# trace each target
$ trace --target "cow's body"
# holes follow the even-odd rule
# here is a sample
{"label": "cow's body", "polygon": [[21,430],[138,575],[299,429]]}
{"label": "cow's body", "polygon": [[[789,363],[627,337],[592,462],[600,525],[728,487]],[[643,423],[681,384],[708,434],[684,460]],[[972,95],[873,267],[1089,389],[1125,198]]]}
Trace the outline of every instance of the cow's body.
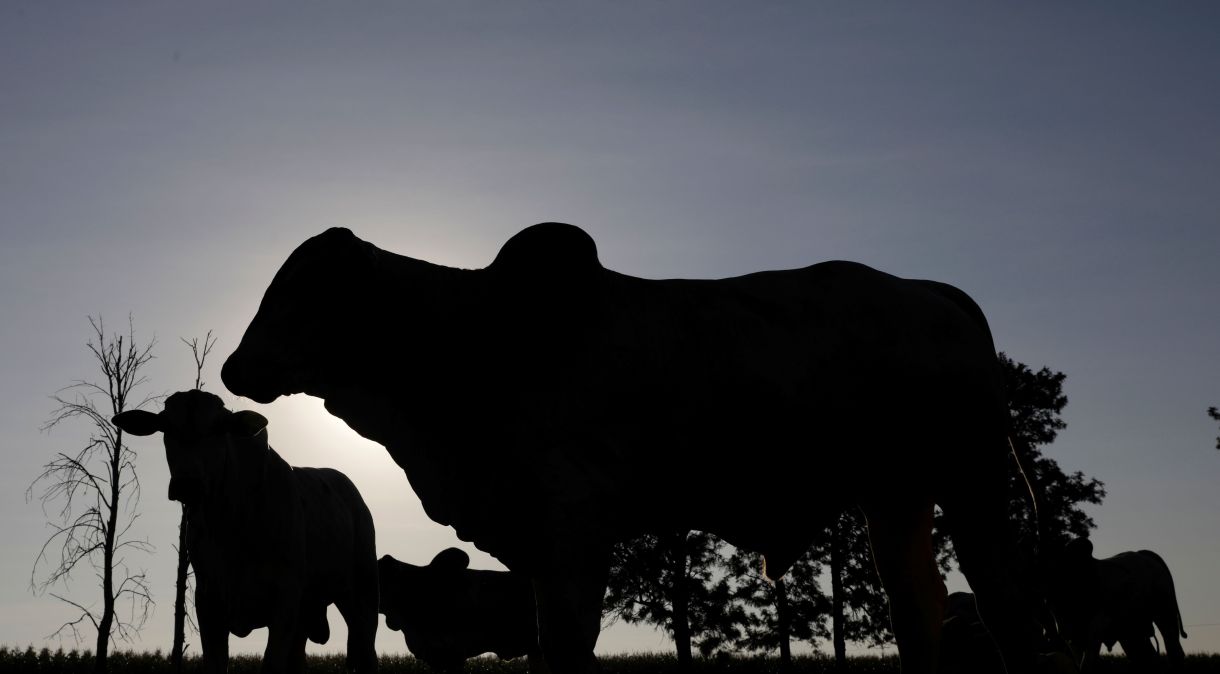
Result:
{"label": "cow's body", "polygon": [[640,532],[696,528],[765,554],[770,575],[778,576],[803,553],[827,518],[853,504],[866,510],[882,576],[891,595],[900,649],[911,672],[931,669],[944,594],[927,539],[933,503],[940,504],[956,527],[956,547],[976,591],[1008,610],[1009,654],[1021,658],[1032,635],[1007,568],[1005,402],[994,347],[983,315],[967,296],[946,284],[900,279],[857,264],[838,262],[714,281],[642,280],[602,269],[588,235],[567,225],[531,227],[509,241],[488,269],[453,270],[382,251],[337,229],[303,244],[281,270],[223,376],[231,391],[265,402],[296,391],[318,396],[356,431],[388,447],[432,518],[536,580],[543,645],[556,670],[581,669],[596,636],[608,545]]}
{"label": "cow's body", "polygon": [[535,667],[539,658],[535,606],[532,586],[528,578],[510,572],[467,569],[469,558],[459,550],[451,548],[441,553],[428,566],[415,566],[384,555],[378,565],[381,590],[381,610],[389,628],[401,631],[412,654],[441,672],[459,672],[466,659],[491,652],[504,660],[529,655],[531,668]]}
{"label": "cow's body", "polygon": [[[215,427],[230,414],[213,395],[192,391],[171,395],[155,423],[165,432],[171,470],[171,497],[185,500],[189,553],[196,579],[196,607],[206,671],[223,672],[227,666],[229,633],[243,637],[256,628],[269,627],[263,671],[302,671],[306,638],[322,644],[329,639],[326,608],[335,603],[349,626],[348,665],[353,671],[370,672],[377,666],[373,643],[377,622],[377,577],[374,532],[371,516],[355,486],[341,472],[324,468],[292,468],[268,444],[265,430],[251,434]],[[115,423],[139,435],[141,429],[120,414]],[[199,460],[174,455],[208,453]]]}
{"label": "cow's body", "polygon": [[1179,638],[1187,638],[1182,622],[1171,572],[1161,556],[1150,550],[1126,551],[1107,558],[1098,559],[1092,556],[1092,542],[1081,537],[1069,542],[1050,574],[1049,599],[1063,633],[1079,659],[1082,672],[1095,671],[1102,644],[1110,651],[1117,642],[1139,671],[1152,671],[1158,668],[1158,655],[1154,645],[1154,625],[1160,632],[1170,671],[1179,671],[1184,668],[1185,654]]}

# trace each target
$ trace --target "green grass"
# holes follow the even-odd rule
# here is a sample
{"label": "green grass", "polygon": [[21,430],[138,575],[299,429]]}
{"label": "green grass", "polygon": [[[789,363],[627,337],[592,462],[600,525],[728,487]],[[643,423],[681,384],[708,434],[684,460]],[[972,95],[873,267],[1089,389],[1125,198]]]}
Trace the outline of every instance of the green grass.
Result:
{"label": "green grass", "polygon": [[[36,650],[31,647],[23,650],[0,647],[0,674],[83,674],[92,672],[93,659],[90,651]],[[665,674],[676,671],[676,659],[671,655],[640,654],[600,657],[602,674]],[[779,664],[776,658],[728,657],[696,660],[691,674],[779,674]],[[160,652],[150,653],[114,652],[109,657],[110,671],[119,674],[174,674],[167,657]],[[491,657],[468,660],[466,668],[467,674],[527,674],[526,660],[501,661]],[[899,674],[896,656],[878,657],[862,656],[848,659],[847,674]],[[430,669],[410,656],[386,655],[380,658],[380,673],[385,674],[433,674]],[[820,656],[796,656],[792,674],[831,674],[834,670],[832,659]],[[344,659],[338,655],[309,656],[305,670],[312,674],[345,674]],[[1185,670],[1188,674],[1220,674],[1220,654],[1188,655]],[[229,671],[233,674],[257,674],[261,658],[247,655],[231,657]],[[1130,672],[1125,659],[1120,657],[1105,657],[1097,671],[1106,674],[1126,674]],[[188,657],[184,667],[187,674],[199,674],[203,670],[198,657]]]}

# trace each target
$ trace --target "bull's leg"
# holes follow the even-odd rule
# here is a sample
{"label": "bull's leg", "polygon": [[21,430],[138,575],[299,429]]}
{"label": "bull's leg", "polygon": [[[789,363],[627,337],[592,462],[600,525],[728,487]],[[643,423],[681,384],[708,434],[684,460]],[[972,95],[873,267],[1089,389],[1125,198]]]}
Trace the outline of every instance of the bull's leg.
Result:
{"label": "bull's leg", "polygon": [[1042,631],[1037,619],[1035,590],[1019,567],[1016,537],[1008,516],[1008,479],[1001,452],[995,460],[961,468],[945,480],[955,488],[941,502],[960,568],[975,595],[980,618],[999,647],[1007,673],[1016,674],[1034,671],[1037,646]]}
{"label": "bull's leg", "polygon": [[1038,634],[1038,626],[1027,604],[1021,597],[1021,590],[1014,574],[1007,570],[1008,559],[994,543],[955,535],[953,541],[961,569],[975,594],[980,617],[997,643],[1005,662],[1006,670],[1011,674],[1030,672],[1033,666]]}
{"label": "bull's leg", "polygon": [[598,670],[593,651],[600,629],[602,599],[605,593],[608,570],[608,553],[599,545],[564,545],[549,557],[534,580],[539,626],[539,642],[550,671],[554,674],[585,674]]}
{"label": "bull's leg", "polygon": [[933,509],[931,502],[912,507],[891,507],[872,509],[866,513],[870,540],[879,575],[890,602],[892,624],[904,674],[933,674],[936,669],[946,592],[936,565],[931,536]]}

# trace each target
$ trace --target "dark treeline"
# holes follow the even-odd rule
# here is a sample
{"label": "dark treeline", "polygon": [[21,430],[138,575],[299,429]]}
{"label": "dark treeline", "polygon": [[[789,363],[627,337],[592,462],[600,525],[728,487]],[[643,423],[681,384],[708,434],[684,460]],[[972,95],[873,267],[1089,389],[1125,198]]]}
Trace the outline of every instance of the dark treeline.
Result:
{"label": "dark treeline", "polygon": [[[793,643],[817,644],[829,640],[836,661],[846,663],[846,643],[870,646],[892,645],[887,602],[875,570],[863,514],[854,509],[839,516],[778,584],[764,580],[759,556],[736,549],[706,533],[693,531],[647,536],[615,546],[604,613],[608,622],[619,620],[632,624],[654,624],[675,640],[677,665],[684,668],[692,663],[696,652],[704,657],[727,654],[778,655],[781,662],[790,661]],[[999,354],[1010,402],[1011,438],[1018,461],[1011,462],[1010,506],[1025,552],[1032,561],[1041,549],[1058,546],[1073,538],[1086,536],[1095,525],[1082,506],[1099,505],[1105,494],[1102,483],[1079,472],[1066,472],[1043,451],[1067,425],[1060,416],[1068,401],[1062,387],[1067,376],[1044,367],[1037,370]],[[934,536],[942,574],[955,568],[954,552],[948,539],[939,526]],[[1037,501],[1037,517],[1030,498],[1031,490]]]}
{"label": "dark treeline", "polygon": [[[90,651],[41,650],[0,648],[0,674],[81,674],[92,671],[94,659]],[[781,671],[781,662],[776,657],[716,657],[693,659],[691,671],[708,674],[776,674]],[[602,674],[642,674],[674,672],[678,669],[676,657],[671,655],[638,654],[600,657],[599,662]],[[124,674],[172,674],[174,668],[169,658],[161,653],[135,653],[127,651],[113,651],[110,655],[110,667]],[[900,670],[897,656],[874,657],[848,657],[844,669],[845,674],[898,674]],[[504,661],[489,657],[468,660],[464,670],[469,674],[527,674],[528,666],[524,659]],[[384,674],[429,674],[433,672],[424,663],[410,656],[382,655],[379,659],[379,673]],[[813,656],[794,656],[790,666],[792,674],[830,674],[836,671],[833,658]],[[312,674],[345,673],[343,655],[311,655],[306,658],[305,671]],[[1220,654],[1189,655],[1183,670],[1185,674],[1220,674]],[[231,657],[228,671],[232,674],[257,674],[262,660],[257,654]],[[1125,674],[1134,672],[1126,658],[1115,656],[1102,657],[1096,672],[1100,674]],[[193,674],[203,672],[201,658],[188,656],[184,661],[184,671]]]}

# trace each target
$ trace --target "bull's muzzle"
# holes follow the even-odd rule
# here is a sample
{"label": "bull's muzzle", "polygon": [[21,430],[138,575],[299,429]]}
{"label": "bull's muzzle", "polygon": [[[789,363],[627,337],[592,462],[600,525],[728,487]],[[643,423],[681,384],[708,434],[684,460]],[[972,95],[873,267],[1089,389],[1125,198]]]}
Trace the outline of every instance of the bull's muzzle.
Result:
{"label": "bull's muzzle", "polygon": [[176,501],[185,504],[191,504],[197,502],[201,497],[203,493],[203,486],[201,480],[197,479],[176,477],[171,477],[168,489],[168,499]]}
{"label": "bull's muzzle", "polygon": [[240,350],[231,355],[222,366],[221,377],[223,384],[234,394],[251,399],[262,404],[266,404],[275,400],[279,395],[264,386],[259,385],[260,380],[267,379],[266,373],[261,373],[256,361],[242,355]]}

